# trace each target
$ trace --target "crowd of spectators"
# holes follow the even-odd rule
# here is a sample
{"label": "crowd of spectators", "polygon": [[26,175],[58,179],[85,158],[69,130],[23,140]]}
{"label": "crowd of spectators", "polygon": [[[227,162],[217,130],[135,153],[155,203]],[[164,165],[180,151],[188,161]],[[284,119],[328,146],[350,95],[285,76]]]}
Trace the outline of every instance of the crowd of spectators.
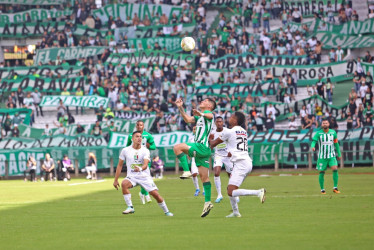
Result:
{"label": "crowd of spectators", "polygon": [[[132,111],[156,112],[156,121],[151,129],[152,132],[166,132],[181,129],[189,129],[179,117],[174,102],[179,98],[184,99],[189,110],[197,106],[198,97],[193,94],[196,87],[207,85],[231,83],[245,83],[258,84],[265,80],[279,81],[276,97],[277,101],[288,104],[294,102],[298,93],[298,79],[296,69],[275,80],[270,71],[264,76],[254,68],[247,79],[241,69],[223,71],[215,82],[207,70],[208,61],[230,54],[239,54],[251,52],[261,55],[272,55],[305,56],[304,64],[319,64],[322,60],[322,43],[314,37],[307,39],[311,33],[310,27],[304,23],[300,10],[296,8],[291,11],[282,10],[280,1],[248,1],[246,7],[239,3],[229,8],[231,15],[220,14],[217,28],[214,28],[209,36],[206,20],[206,7],[202,5],[190,5],[184,0],[182,4],[183,14],[180,19],[152,13],[142,19],[136,15],[132,18],[124,21],[112,18],[106,23],[102,23],[100,19],[92,17],[91,10],[97,8],[94,2],[89,0],[74,4],[72,16],[62,17],[66,24],[64,31],[45,32],[38,48],[104,45],[111,47],[97,58],[92,57],[69,61],[59,59],[48,64],[53,65],[77,65],[85,67],[78,75],[87,76],[89,84],[88,89],[79,89],[75,92],[70,92],[64,89],[59,95],[97,95],[110,98],[109,111],[102,108],[95,110],[97,121],[111,120],[107,117],[121,118],[123,112]],[[192,53],[196,55],[194,66],[190,63],[184,66],[172,67],[165,61],[160,66],[151,62],[147,65],[131,64],[116,66],[106,62],[111,53],[134,53],[135,48],[129,48],[127,36],[116,42],[112,30],[116,28],[134,26],[169,25],[196,22],[197,48]],[[229,116],[230,111],[243,110],[248,113],[248,128],[260,131],[274,129],[277,111],[269,105],[264,113],[258,106],[269,101],[269,97],[265,95],[258,97],[249,95],[244,97],[238,96],[217,97],[217,102],[220,115]],[[359,108],[353,109],[342,117],[353,120],[353,127],[369,124],[367,109],[373,104],[372,81],[370,72],[365,74],[358,59],[354,82],[355,102],[358,108],[362,101],[363,111],[359,114]],[[7,97],[6,108],[24,107],[32,109],[31,126],[35,121],[36,117],[43,116],[43,111],[39,105],[42,95],[37,89],[29,94],[20,89]],[[290,111],[290,129],[318,127],[322,117],[330,116],[329,111],[323,111],[313,105],[299,111],[298,115]],[[357,19],[356,12],[348,5],[341,5],[337,15],[330,6],[326,10],[320,9],[314,17],[335,24]],[[329,80],[323,80],[321,76],[314,86],[307,87],[311,96],[318,95],[329,103],[333,104],[334,83]],[[67,124],[74,123],[74,110],[70,110],[61,103],[57,109],[57,119],[56,126],[65,134]],[[77,24],[86,25],[90,28],[108,30],[105,37],[78,37],[73,34]],[[328,51],[328,62],[341,62],[347,53],[339,46]],[[11,121],[5,118],[3,128],[6,134],[16,136],[18,122],[16,116]],[[275,31],[270,31],[270,22],[275,19],[281,20],[284,26]],[[3,13],[22,11],[23,5],[7,6],[6,10],[2,5]],[[153,50],[166,50],[156,42],[153,47],[143,48]],[[290,22],[301,23],[300,28],[291,30]],[[362,61],[373,62],[371,55],[368,51]],[[91,131],[95,135],[101,135],[99,126]],[[337,127],[336,118],[331,117],[331,125]],[[84,110],[76,108],[75,115],[83,114]],[[50,74],[48,77],[59,78],[64,76]],[[298,124],[295,116],[299,116],[302,123]],[[244,63],[244,68],[250,68],[250,63]],[[178,3],[172,0],[163,3]],[[138,1],[148,3],[152,1]]]}

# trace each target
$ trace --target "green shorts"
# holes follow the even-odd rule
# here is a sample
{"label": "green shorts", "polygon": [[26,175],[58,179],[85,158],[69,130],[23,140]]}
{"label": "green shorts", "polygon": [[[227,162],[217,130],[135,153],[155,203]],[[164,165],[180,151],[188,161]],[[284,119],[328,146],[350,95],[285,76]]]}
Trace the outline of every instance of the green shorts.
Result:
{"label": "green shorts", "polygon": [[338,163],[336,157],[331,157],[333,158],[325,159],[318,159],[317,164],[317,170],[322,171],[324,171],[328,168],[326,167],[338,166]]}
{"label": "green shorts", "polygon": [[209,158],[211,155],[211,149],[207,147],[200,143],[187,143],[187,144],[190,148],[188,154],[191,157],[195,157],[195,162],[198,167],[201,166],[208,168],[210,167],[209,164]]}

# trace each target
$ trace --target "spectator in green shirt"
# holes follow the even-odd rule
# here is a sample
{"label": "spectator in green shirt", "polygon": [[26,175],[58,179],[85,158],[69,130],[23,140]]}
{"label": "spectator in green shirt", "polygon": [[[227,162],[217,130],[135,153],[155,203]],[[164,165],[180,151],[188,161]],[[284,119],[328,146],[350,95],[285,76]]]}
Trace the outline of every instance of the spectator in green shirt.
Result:
{"label": "spectator in green shirt", "polygon": [[253,31],[254,33],[258,33],[259,31],[259,14],[255,12],[254,12],[252,16],[252,21]]}
{"label": "spectator in green shirt", "polygon": [[229,36],[230,38],[230,33],[228,32],[226,26],[225,28],[224,26],[223,31],[217,31],[217,32],[221,37],[221,41],[223,42],[224,46],[226,46],[228,41]]}
{"label": "spectator in green shirt", "polygon": [[264,14],[262,16],[264,30],[268,29],[267,30],[269,33],[270,31],[270,12],[269,14],[267,10],[264,10]]}

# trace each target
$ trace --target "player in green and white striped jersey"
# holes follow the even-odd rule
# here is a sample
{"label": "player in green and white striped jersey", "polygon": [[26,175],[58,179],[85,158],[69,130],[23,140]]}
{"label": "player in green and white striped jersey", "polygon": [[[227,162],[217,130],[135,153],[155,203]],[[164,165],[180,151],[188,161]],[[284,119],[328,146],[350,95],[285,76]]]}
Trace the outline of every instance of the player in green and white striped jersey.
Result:
{"label": "player in green and white striped jersey", "polygon": [[338,183],[338,166],[337,159],[340,160],[341,154],[339,145],[336,131],[329,129],[330,122],[325,118],[322,122],[322,129],[316,132],[317,133],[313,136],[313,140],[311,146],[312,150],[315,151],[315,146],[317,142],[319,146],[319,151],[317,165],[317,170],[320,170],[319,177],[319,182],[321,189],[321,194],[326,194],[324,187],[324,175],[327,167],[331,167],[333,174],[333,180],[334,184],[333,193],[340,193],[337,187]]}
{"label": "player in green and white striped jersey", "polygon": [[214,117],[212,111],[216,108],[216,104],[214,100],[210,98],[205,98],[199,105],[200,111],[193,109],[193,116],[188,116],[183,107],[183,103],[182,99],[178,99],[175,103],[179,110],[183,118],[186,123],[196,123],[196,131],[194,139],[195,143],[182,143],[174,146],[174,153],[180,161],[184,172],[180,178],[182,179],[191,178],[192,175],[188,167],[187,154],[191,157],[195,157],[195,162],[198,168],[200,178],[203,184],[205,195],[205,202],[203,212],[201,217],[204,217],[208,215],[213,206],[211,202],[211,184],[209,178],[209,158],[211,154],[211,150],[209,146],[209,137],[214,121]]}

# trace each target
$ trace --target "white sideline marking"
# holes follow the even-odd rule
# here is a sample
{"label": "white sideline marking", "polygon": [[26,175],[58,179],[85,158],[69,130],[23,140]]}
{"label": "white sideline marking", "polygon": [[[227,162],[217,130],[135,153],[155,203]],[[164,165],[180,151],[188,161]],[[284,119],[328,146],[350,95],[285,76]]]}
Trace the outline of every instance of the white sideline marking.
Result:
{"label": "white sideline marking", "polygon": [[[322,194],[316,195],[318,194],[312,195],[271,195],[267,194],[268,197],[275,198],[296,198],[313,197],[329,197],[329,195],[320,195]],[[345,194],[335,194],[337,195],[331,194],[332,195],[337,198],[341,196],[342,197],[370,197],[374,196],[374,194],[351,194],[353,195]]]}
{"label": "white sideline marking", "polygon": [[98,183],[106,181],[104,180],[100,180],[98,181],[93,181],[87,182],[77,183],[67,184],[70,186],[80,185],[89,184]]}

